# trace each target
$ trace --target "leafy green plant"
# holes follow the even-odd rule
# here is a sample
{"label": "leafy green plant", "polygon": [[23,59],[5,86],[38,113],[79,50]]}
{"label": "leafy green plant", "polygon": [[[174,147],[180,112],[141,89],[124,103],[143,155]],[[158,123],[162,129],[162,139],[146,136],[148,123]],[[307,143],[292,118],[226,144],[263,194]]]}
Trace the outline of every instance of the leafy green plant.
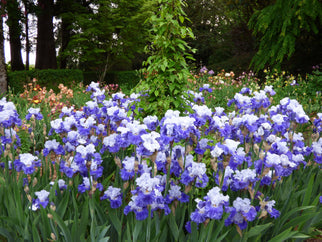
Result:
{"label": "leafy green plant", "polygon": [[187,80],[191,75],[187,64],[186,59],[193,59],[190,53],[192,50],[184,40],[187,37],[194,38],[192,31],[188,28],[181,25],[188,20],[183,10],[183,6],[185,6],[185,1],[179,0],[173,0],[169,1],[163,0],[158,0],[157,3],[159,8],[159,12],[151,16],[150,21],[152,25],[152,34],[151,45],[147,46],[146,50],[152,54],[144,64],[147,66],[146,72],[146,78],[143,82],[148,88],[148,96],[145,100],[144,105],[147,114],[155,114],[160,117],[169,109],[176,109],[182,111],[187,109],[184,99],[188,97],[186,91]]}

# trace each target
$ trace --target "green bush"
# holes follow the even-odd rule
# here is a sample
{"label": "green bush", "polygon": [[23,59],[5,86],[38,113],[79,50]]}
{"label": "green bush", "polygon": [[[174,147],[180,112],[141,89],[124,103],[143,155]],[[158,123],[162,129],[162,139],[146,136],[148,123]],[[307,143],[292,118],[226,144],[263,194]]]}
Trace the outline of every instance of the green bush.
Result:
{"label": "green bush", "polygon": [[84,80],[83,82],[85,86],[90,84],[93,80],[93,82],[97,82],[99,79],[98,73],[94,71],[85,71],[83,72]]}
{"label": "green bush", "polygon": [[84,78],[81,70],[73,70],[69,69],[59,70],[50,69],[46,70],[40,70],[20,71],[8,72],[8,84],[15,94],[20,93],[24,91],[24,85],[31,81],[34,77],[38,80],[37,82],[40,86],[45,87],[49,90],[49,89],[53,89],[55,92],[59,92],[58,85],[61,83],[70,88],[73,82],[82,82]]}
{"label": "green bush", "polygon": [[[141,78],[141,75],[136,71],[111,71],[106,73],[106,75],[104,79],[105,84],[118,84],[121,88],[124,93],[129,94],[131,89],[135,87],[139,82]],[[93,82],[97,82],[98,80],[98,76],[96,72],[84,72],[84,84],[87,85],[91,83],[93,80]]]}
{"label": "green bush", "polygon": [[129,94],[132,88],[134,88],[139,82],[141,78],[140,74],[136,71],[123,71],[121,72],[112,72],[110,73],[114,75],[114,83],[118,84],[121,88],[124,93]]}

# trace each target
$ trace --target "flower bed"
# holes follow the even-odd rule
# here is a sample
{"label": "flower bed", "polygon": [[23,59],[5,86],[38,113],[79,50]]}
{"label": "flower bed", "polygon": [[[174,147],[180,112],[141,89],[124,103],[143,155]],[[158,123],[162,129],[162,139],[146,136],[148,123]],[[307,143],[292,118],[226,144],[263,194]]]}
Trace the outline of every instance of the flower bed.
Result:
{"label": "flower bed", "polygon": [[[91,93],[90,99],[80,109],[74,106],[62,107],[53,119],[45,119],[38,108],[29,108],[26,113],[26,120],[21,120],[13,103],[3,98],[0,102],[1,165],[0,188],[1,227],[0,234],[5,237],[20,237],[31,240],[44,239],[60,240],[63,236],[66,240],[101,239],[109,237],[113,240],[185,240],[202,241],[207,239],[231,241],[237,239],[268,239],[307,238],[314,235],[321,213],[321,202],[320,185],[322,154],[322,113],[310,118],[297,100],[284,97],[277,105],[271,106],[275,92],[271,85],[257,91],[244,87],[228,101],[229,112],[222,107],[205,106],[202,92],[190,92],[192,113],[182,113],[169,109],[160,121],[156,116],[137,117],[132,111],[143,96],[134,93],[127,97],[121,93],[115,93],[108,99],[97,83],[92,83],[86,90]],[[28,123],[31,146],[22,152],[19,134],[23,123]],[[298,189],[299,185],[302,189],[291,194],[289,189]],[[41,138],[43,146],[36,145]],[[307,125],[311,118],[313,125]],[[269,230],[269,235],[261,233]]]}

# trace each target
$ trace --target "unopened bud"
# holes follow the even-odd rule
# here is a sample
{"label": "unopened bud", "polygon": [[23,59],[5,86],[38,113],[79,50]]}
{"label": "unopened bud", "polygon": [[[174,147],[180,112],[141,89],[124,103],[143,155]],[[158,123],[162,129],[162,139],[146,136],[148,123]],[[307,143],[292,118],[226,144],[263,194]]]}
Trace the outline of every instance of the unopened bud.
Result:
{"label": "unopened bud", "polygon": [[183,165],[184,167],[182,156],[178,159],[178,162],[179,166],[183,169],[184,168]]}
{"label": "unopened bud", "polygon": [[135,173],[137,173],[139,168],[138,165],[139,167],[139,162],[136,160],[135,159],[134,166]]}
{"label": "unopened bud", "polygon": [[248,187],[248,191],[251,197],[251,199],[254,199],[255,191],[250,184]]}
{"label": "unopened bud", "polygon": [[30,190],[28,186],[25,186],[24,189],[25,192],[28,193],[29,193]]}
{"label": "unopened bud", "polygon": [[186,148],[185,155],[188,155],[192,150],[193,152],[193,146],[189,145],[187,145]]}
{"label": "unopened bud", "polygon": [[155,161],[157,157],[158,151],[156,150],[150,157],[151,161],[154,162],[155,162]]}
{"label": "unopened bud", "polygon": [[197,157],[197,161],[200,162],[201,162],[201,161],[203,157],[203,155],[202,154],[198,154]]}
{"label": "unopened bud", "polygon": [[205,227],[207,226],[210,220],[209,218],[207,219],[203,222],[203,223]]}
{"label": "unopened bud", "polygon": [[218,164],[216,162],[216,158],[211,158],[210,162],[212,163],[210,163],[213,170],[216,171],[217,171]]}
{"label": "unopened bud", "polygon": [[51,210],[55,211],[56,210],[56,206],[53,204],[51,204],[50,207]]}
{"label": "unopened bud", "polygon": [[254,150],[257,155],[259,152],[259,148],[258,144],[255,143],[253,147]]}
{"label": "unopened bud", "polygon": [[35,177],[33,180],[32,186],[35,187],[38,182],[37,178]]}
{"label": "unopened bud", "polygon": [[114,160],[116,165],[120,168],[122,168],[121,161],[119,157],[115,157]]}
{"label": "unopened bud", "polygon": [[126,190],[128,188],[129,184],[129,182],[125,182],[123,185],[124,190]]}
{"label": "unopened bud", "polygon": [[196,135],[190,133],[190,137],[192,141],[196,144],[198,143],[198,140]]}
{"label": "unopened bud", "polygon": [[54,233],[50,233],[52,234],[50,235],[52,240],[56,241],[56,237]]}
{"label": "unopened bud", "polygon": [[265,156],[265,152],[261,151],[259,155],[259,157],[262,161],[263,160]]}
{"label": "unopened bud", "polygon": [[171,163],[171,157],[169,156],[165,159],[167,160],[167,164],[170,165]]}
{"label": "unopened bud", "polygon": [[258,219],[267,217],[267,211],[266,210],[262,210],[260,215]]}
{"label": "unopened bud", "polygon": [[312,138],[312,142],[316,142],[317,141],[319,137],[319,133],[318,132],[316,133],[312,133],[311,138]]}
{"label": "unopened bud", "polygon": [[186,194],[189,193],[189,192],[192,188],[190,184],[187,186],[185,186],[185,192]]}
{"label": "unopened bud", "polygon": [[271,148],[271,145],[267,144],[269,143],[263,142],[263,146],[266,152]]}

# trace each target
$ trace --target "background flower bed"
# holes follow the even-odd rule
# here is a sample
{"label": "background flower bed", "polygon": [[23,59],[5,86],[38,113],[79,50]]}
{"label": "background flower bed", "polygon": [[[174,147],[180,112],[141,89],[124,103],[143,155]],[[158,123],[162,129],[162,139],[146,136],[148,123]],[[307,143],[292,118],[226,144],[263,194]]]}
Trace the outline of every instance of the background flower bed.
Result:
{"label": "background flower bed", "polygon": [[[190,93],[194,112],[189,115],[169,111],[162,121],[151,117],[142,117],[138,121],[131,111],[137,100],[144,97],[133,94],[127,98],[122,94],[112,94],[115,89],[101,88],[93,83],[85,93],[81,86],[72,92],[61,86],[61,96],[56,93],[54,99],[49,98],[54,93],[49,93],[34,84],[23,99],[8,95],[7,99],[14,99],[19,115],[15,112],[13,104],[2,99],[0,112],[8,114],[1,121],[2,146],[1,160],[3,164],[1,179],[1,235],[9,239],[23,238],[28,240],[49,239],[68,240],[101,239],[122,240],[131,239],[188,240],[223,239],[229,241],[239,239],[281,240],[289,238],[307,238],[319,234],[321,226],[320,192],[321,188],[320,158],[321,154],[321,114],[315,114],[321,112],[318,98],[312,120],[306,115],[297,102],[284,99],[281,93],[287,89],[281,87],[274,89],[277,93],[271,101],[261,92],[251,73],[235,80],[233,73],[221,73],[213,77],[204,69],[192,83],[194,88]],[[271,131],[280,138],[265,149],[263,137],[267,138]],[[267,153],[274,157],[280,156],[284,158],[282,166],[267,158]],[[246,96],[251,82],[253,92],[257,91],[257,99]],[[288,160],[283,155],[291,158],[302,154],[304,158],[296,162]],[[270,101],[280,104],[279,108],[267,109]],[[277,172],[269,177],[262,166]],[[281,123],[277,112],[286,112],[288,117],[282,116]],[[236,109],[233,104],[225,109],[228,99],[235,103]],[[218,209],[214,211],[208,206],[209,202]],[[257,116],[251,114],[246,108],[251,108]],[[264,92],[273,94],[270,87]],[[59,107],[60,102],[70,105]],[[267,129],[265,123],[270,124],[272,129]],[[244,94],[234,95],[241,90]],[[288,108],[291,103],[295,109]],[[226,165],[235,170],[231,172]],[[220,200],[214,201],[213,196]]]}

